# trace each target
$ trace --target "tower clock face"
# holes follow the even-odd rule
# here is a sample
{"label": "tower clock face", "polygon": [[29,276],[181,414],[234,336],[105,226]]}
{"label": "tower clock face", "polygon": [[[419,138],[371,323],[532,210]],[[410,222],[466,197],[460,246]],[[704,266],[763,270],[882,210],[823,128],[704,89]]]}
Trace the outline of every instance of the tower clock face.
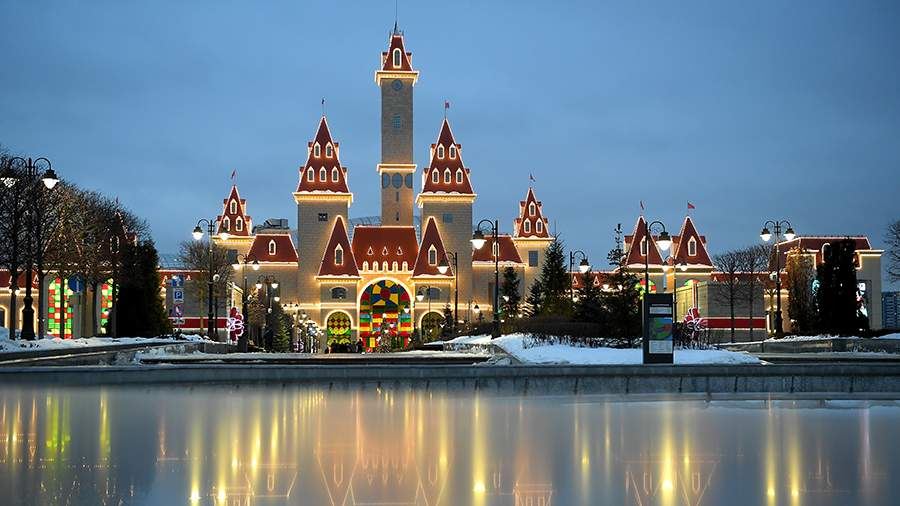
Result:
{"label": "tower clock face", "polygon": [[403,84],[401,80],[397,79],[396,79],[392,82],[391,86],[395,91],[399,91],[403,88]]}

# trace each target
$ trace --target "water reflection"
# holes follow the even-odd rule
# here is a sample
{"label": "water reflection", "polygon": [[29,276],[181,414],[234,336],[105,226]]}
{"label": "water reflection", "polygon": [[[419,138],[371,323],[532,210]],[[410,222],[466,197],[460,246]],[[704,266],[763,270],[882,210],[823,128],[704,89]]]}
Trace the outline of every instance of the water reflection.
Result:
{"label": "water reflection", "polygon": [[348,505],[487,505],[618,504],[643,505],[760,504],[891,504],[900,486],[888,477],[900,471],[900,456],[894,450],[900,431],[900,405],[893,402],[756,401],[722,402],[685,401],[627,402],[583,396],[535,398],[370,390],[343,392],[301,388],[172,388],[40,389],[0,389],[0,492],[4,504],[182,504],[215,505],[303,504]]}

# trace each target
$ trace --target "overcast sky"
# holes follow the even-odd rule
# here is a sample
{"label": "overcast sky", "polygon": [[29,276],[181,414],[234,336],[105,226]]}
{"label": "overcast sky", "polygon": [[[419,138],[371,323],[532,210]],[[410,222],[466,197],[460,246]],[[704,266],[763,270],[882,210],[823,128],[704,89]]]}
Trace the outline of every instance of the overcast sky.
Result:
{"label": "overcast sky", "polygon": [[[415,89],[415,156],[421,169],[439,128],[444,100],[451,100],[450,118],[477,191],[476,217],[498,217],[508,232],[533,172],[544,211],[571,248],[586,250],[597,265],[612,246],[612,229],[620,222],[629,234],[644,200],[649,218],[662,220],[677,234],[689,200],[697,206],[693,216],[713,253],[755,242],[764,219],[788,218],[800,234],[867,234],[879,248],[888,222],[900,218],[900,1],[562,2],[400,1],[399,20],[421,79]],[[148,221],[161,252],[174,252],[200,217],[215,217],[228,190],[232,168],[256,224],[270,217],[287,217],[295,227],[296,209],[291,194],[326,97],[328,117],[355,195],[350,217],[379,214],[379,92],[372,79],[394,21],[394,1],[86,1],[0,0],[2,75],[0,79],[0,142],[18,153],[49,157],[62,177],[115,196]]]}

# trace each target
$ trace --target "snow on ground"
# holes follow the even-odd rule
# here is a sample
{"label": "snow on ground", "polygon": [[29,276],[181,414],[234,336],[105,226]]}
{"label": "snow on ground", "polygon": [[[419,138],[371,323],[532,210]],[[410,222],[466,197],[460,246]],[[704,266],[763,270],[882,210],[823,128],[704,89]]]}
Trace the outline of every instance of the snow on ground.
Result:
{"label": "snow on ground", "polygon": [[900,333],[893,333],[874,338],[877,339],[885,339],[896,340],[900,340]]}
{"label": "snow on ground", "polygon": [[186,342],[197,342],[207,340],[201,336],[195,334],[181,335],[182,339],[162,338],[123,337],[118,339],[97,337],[73,339],[47,338],[30,341],[8,339],[8,329],[2,328],[0,335],[0,354],[5,353],[42,350],[77,349],[88,349],[94,347],[117,345],[144,344],[174,344]]}
{"label": "snow on ground", "polygon": [[[558,344],[550,345],[537,345],[526,347],[526,343],[530,338],[519,333],[500,337],[491,342],[523,363],[540,364],[605,365],[629,365],[642,363],[642,349],[589,348]],[[722,350],[700,350],[686,349],[684,350],[675,350],[674,359],[675,364],[760,364],[759,359],[747,353]]]}

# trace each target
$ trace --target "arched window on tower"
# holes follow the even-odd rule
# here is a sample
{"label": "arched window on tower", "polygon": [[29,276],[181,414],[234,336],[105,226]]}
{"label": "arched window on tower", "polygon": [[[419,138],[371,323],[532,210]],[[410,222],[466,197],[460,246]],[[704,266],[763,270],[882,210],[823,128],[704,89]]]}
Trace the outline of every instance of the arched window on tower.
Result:
{"label": "arched window on tower", "polygon": [[315,179],[314,173],[314,169],[313,168],[309,168],[307,172],[307,181],[309,182],[313,182]]}
{"label": "arched window on tower", "polygon": [[333,155],[333,147],[331,144],[327,144],[326,147],[326,157],[331,158]]}
{"label": "arched window on tower", "polygon": [[327,181],[327,172],[325,168],[323,166],[320,170],[319,178],[321,182]]}
{"label": "arched window on tower", "polygon": [[463,181],[463,173],[462,169],[457,169],[456,176],[456,182],[457,184],[461,184]]}
{"label": "arched window on tower", "polygon": [[533,203],[529,203],[529,216],[535,216],[536,212],[536,207],[534,203],[532,202]]}
{"label": "arched window on tower", "polygon": [[334,252],[334,261],[335,265],[339,265],[337,266],[343,265],[343,250],[341,245],[337,245]]}
{"label": "arched window on tower", "polygon": [[451,159],[455,159],[456,158],[457,152],[456,146],[452,145],[451,145],[449,149],[449,155]]}
{"label": "arched window on tower", "polygon": [[536,231],[538,234],[542,234],[543,232],[543,220],[539,219],[536,222]]}
{"label": "arched window on tower", "polygon": [[398,69],[401,65],[401,57],[402,59],[401,51],[399,48],[395,48],[393,52],[393,67]]}
{"label": "arched window on tower", "polygon": [[443,159],[444,157],[444,149],[443,145],[439,145],[437,149],[437,156],[439,159]]}
{"label": "arched window on tower", "polygon": [[237,217],[235,223],[235,230],[239,232],[243,232],[243,220],[241,217]]}
{"label": "arched window on tower", "polygon": [[433,266],[437,265],[437,251],[434,245],[433,245],[429,248],[428,255],[428,265]]}
{"label": "arched window on tower", "polygon": [[317,142],[314,146],[314,157],[318,158],[321,157],[321,148],[319,144]]}
{"label": "arched window on tower", "polygon": [[445,168],[444,177],[444,183],[450,183],[451,181],[451,173],[449,169],[450,168],[446,169]]}
{"label": "arched window on tower", "polygon": [[640,255],[642,256],[646,256],[647,254],[647,243],[646,238],[642,238],[640,244]]}
{"label": "arched window on tower", "polygon": [[432,183],[438,183],[439,181],[439,171],[436,169],[435,168],[432,172]]}
{"label": "arched window on tower", "polygon": [[236,214],[237,212],[237,204],[236,200],[231,200],[230,203],[230,213],[232,214]]}
{"label": "arched window on tower", "polygon": [[697,243],[695,238],[691,237],[688,242],[688,255],[691,256],[696,256],[697,254]]}
{"label": "arched window on tower", "polygon": [[523,227],[524,233],[529,234],[531,233],[531,224],[530,220],[527,219],[523,221]]}
{"label": "arched window on tower", "polygon": [[222,230],[226,232],[230,231],[230,221],[228,217],[227,216],[222,219],[221,226]]}
{"label": "arched window on tower", "polygon": [[333,167],[332,170],[331,176],[332,182],[338,182],[339,178],[338,167]]}
{"label": "arched window on tower", "polygon": [[276,253],[276,243],[273,239],[269,241],[268,246],[268,254],[274,256]]}

